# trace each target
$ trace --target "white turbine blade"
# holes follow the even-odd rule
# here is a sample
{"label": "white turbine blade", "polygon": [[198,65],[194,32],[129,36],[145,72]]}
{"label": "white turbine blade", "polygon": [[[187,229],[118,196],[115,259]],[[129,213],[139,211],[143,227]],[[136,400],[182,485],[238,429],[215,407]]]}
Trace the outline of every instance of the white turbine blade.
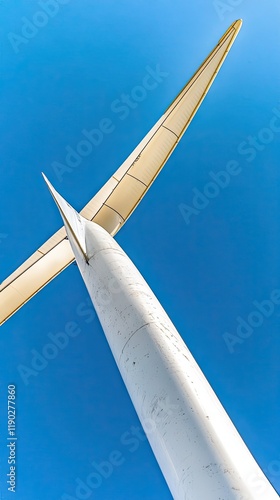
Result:
{"label": "white turbine blade", "polygon": [[[107,230],[111,235],[115,234],[126,221],[146,193],[172,153],[205,97],[241,27],[242,21],[240,20],[232,24],[220,40],[217,45],[160,119],[110,180],[104,187],[105,199],[92,220]],[[111,192],[106,196],[106,190]],[[81,212],[88,218],[86,213]],[[91,202],[87,205],[91,207]]]}
{"label": "white turbine blade", "polygon": [[[81,213],[84,217],[97,223],[113,235],[121,228],[148,190],[175,148],[202,102],[216,76],[236,37],[241,27],[242,21],[238,20],[233,23],[225,33],[216,46],[159,120],[122,165],[83,209]],[[26,302],[72,262],[74,257],[63,227],[50,238],[28,259],[0,285],[0,325],[19,309]]]}
{"label": "white turbine blade", "polygon": [[61,195],[57,192],[44,174],[42,174],[45,181],[58,207],[64,222],[68,238],[70,233],[76,244],[78,246],[84,257],[86,260],[86,252],[85,235],[84,226],[82,222],[82,218],[79,213],[78,214]]}

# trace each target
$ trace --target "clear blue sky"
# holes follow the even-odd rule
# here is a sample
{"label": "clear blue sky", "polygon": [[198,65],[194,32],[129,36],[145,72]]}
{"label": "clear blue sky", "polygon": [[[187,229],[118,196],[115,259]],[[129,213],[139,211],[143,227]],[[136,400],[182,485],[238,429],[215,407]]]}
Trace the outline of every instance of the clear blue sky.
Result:
{"label": "clear blue sky", "polygon": [[[279,1],[255,2],[219,2],[202,0],[104,1],[59,1],[1,0],[0,5],[1,74],[0,85],[1,113],[0,277],[1,281],[61,226],[60,216],[39,173],[43,170],[60,193],[77,209],[81,209],[139,142],[234,20],[243,17],[243,27],[224,66],[188,131],[148,194],[116,238],[139,268],[162,303],[206,375],[248,446],[276,489],[280,492],[280,454],[279,411],[280,407],[279,330],[280,306],[276,289],[280,289],[280,193],[279,148],[280,144]],[[118,465],[111,466],[97,488],[84,492],[84,498],[130,500],[156,499],[169,500],[171,496],[146,440],[131,435],[139,423],[94,312],[87,303],[88,296],[76,266],[72,265],[27,304],[0,329],[0,488],[3,500],[74,500],[78,477],[84,482],[92,472],[98,473],[94,465],[112,459],[112,451],[119,450]],[[15,384],[17,393],[17,494],[7,492],[7,384]],[[113,128],[77,166],[58,171],[56,162],[66,165],[67,148],[76,149],[83,137],[83,130],[97,128],[104,117],[112,120]],[[123,94],[130,94],[140,85],[149,67],[155,69],[158,65],[165,74],[160,83],[130,110],[118,111]],[[238,175],[230,176],[225,188],[209,187],[209,183],[231,160],[238,163]],[[64,349],[47,350],[56,335],[70,328],[74,334]],[[198,191],[208,193],[194,213],[186,216]],[[54,354],[40,369],[33,369],[37,353]],[[29,25],[32,20],[42,27]]]}

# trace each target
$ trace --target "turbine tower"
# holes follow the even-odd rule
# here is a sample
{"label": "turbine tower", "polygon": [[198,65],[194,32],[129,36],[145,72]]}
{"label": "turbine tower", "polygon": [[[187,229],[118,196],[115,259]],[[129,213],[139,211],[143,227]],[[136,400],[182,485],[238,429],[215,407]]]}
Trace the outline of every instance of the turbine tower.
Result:
{"label": "turbine tower", "polygon": [[[61,213],[65,227],[61,229],[45,243],[19,268],[0,285],[0,323],[4,322],[37,292],[75,259],[77,263],[126,386],[166,481],[175,500],[255,500],[264,498],[264,487],[266,500],[275,500],[279,497],[250,453],[182,339],[155,296],[139,272],[113,237],[126,221],[146,193],[179,141],[207,93],[241,27],[240,19],[232,24],[207,58],[152,129],[123,164],[79,214],[60,196],[46,179],[48,185]],[[256,489],[255,481],[262,483],[261,493]]]}
{"label": "turbine tower", "polygon": [[[254,500],[263,498],[264,487],[266,500],[276,500],[278,495],[270,484],[248,449],[174,326],[159,302],[135,266],[110,234],[99,225],[82,217],[60,196],[45,178],[62,216],[70,243],[78,266],[120,372],[144,430],[148,428],[147,437],[174,499],[179,500]],[[255,478],[262,482],[261,497],[256,490]]]}

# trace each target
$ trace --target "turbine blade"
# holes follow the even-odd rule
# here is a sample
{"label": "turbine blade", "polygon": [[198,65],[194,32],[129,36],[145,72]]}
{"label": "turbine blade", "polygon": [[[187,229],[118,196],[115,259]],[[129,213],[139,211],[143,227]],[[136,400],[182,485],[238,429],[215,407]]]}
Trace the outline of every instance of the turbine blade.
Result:
{"label": "turbine blade", "polygon": [[84,224],[81,215],[57,192],[44,174],[42,174],[45,181],[56,204],[61,214],[66,230],[69,239],[69,234],[72,240],[74,239],[75,244],[80,250],[86,259],[86,250],[85,235]]}
{"label": "turbine blade", "polygon": [[[241,27],[242,21],[238,20],[231,25],[191,79],[185,86],[151,130],[114,174],[84,208],[81,213],[86,219],[94,221],[108,231],[111,235],[115,235],[127,220],[146,193],[172,153],[205,97],[232,45]],[[28,259],[0,285],[0,325],[19,309],[26,302],[64,269],[75,259],[66,235],[65,228],[61,228],[50,238]]]}

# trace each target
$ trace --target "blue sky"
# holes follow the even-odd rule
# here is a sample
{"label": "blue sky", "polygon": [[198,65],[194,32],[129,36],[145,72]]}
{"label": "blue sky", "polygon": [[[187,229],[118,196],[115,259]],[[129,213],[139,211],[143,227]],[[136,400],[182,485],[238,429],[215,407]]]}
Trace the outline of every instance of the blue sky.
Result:
{"label": "blue sky", "polygon": [[[106,0],[98,2],[66,0],[58,2],[2,0],[0,4],[1,73],[0,86],[1,106],[0,281],[6,277],[61,226],[60,216],[39,173],[43,170],[60,193],[77,209],[81,209],[123,161],[159,117],[234,19],[243,18],[243,27],[214,85],[177,149],[145,198],[116,238],[141,271],[167,311],[219,397],[248,446],[276,489],[280,493],[279,377],[280,259],[280,177],[278,165],[280,140],[279,0],[254,3],[246,1],[162,0],[135,2]],[[27,304],[0,329],[0,489],[3,499],[38,500],[74,500],[77,484],[99,469],[97,465],[115,458],[105,477],[99,476],[99,487],[83,493],[85,498],[131,500],[155,499],[168,500],[171,496],[147,442],[140,430],[138,421],[76,267],[72,265]],[[15,383],[17,396],[17,494],[7,492],[7,387]],[[112,119],[113,128],[77,166],[58,173],[57,162],[65,165],[67,151],[77,148],[85,129],[99,128],[104,118]],[[111,106],[141,84],[148,67],[154,69],[158,66],[165,75],[155,89],[123,116]],[[69,344],[52,351],[53,359],[38,358],[61,332]],[[226,171],[230,162],[235,162],[235,175],[223,177],[226,187],[208,187],[220,171]],[[37,28],[29,24],[32,20],[45,25]],[[203,195],[197,208],[198,192]]]}

